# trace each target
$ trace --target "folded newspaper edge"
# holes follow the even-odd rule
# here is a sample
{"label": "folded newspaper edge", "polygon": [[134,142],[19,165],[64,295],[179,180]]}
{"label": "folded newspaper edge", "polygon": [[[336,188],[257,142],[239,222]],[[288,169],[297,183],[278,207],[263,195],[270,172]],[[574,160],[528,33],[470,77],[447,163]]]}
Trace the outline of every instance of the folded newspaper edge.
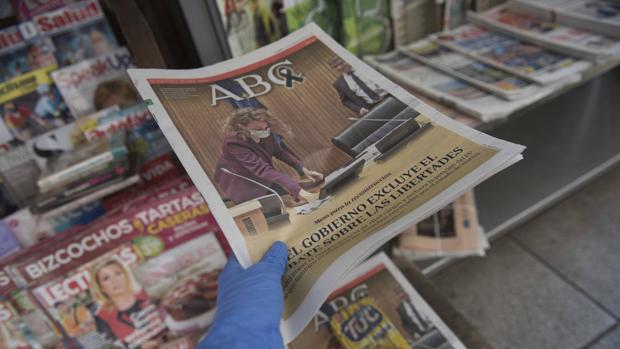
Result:
{"label": "folded newspaper edge", "polygon": [[[354,288],[358,286],[355,280],[364,279],[370,276],[371,280],[379,271],[376,269],[385,269],[401,288],[408,297],[411,304],[416,311],[421,313],[420,316],[429,320],[429,321],[445,339],[452,349],[465,349],[465,346],[451,329],[445,324],[441,318],[432,308],[418,292],[394,263],[384,252],[380,252],[364,261],[350,271],[338,284],[337,289],[351,285],[356,285],[352,287]],[[304,342],[303,347],[311,347],[320,343],[310,343]],[[371,297],[376,295],[368,294]]]}
{"label": "folded newspaper edge", "polygon": [[[197,187],[203,195],[241,264],[246,268],[253,263],[252,253],[242,232],[235,222],[216,187],[205,171],[204,167],[190,148],[189,140],[183,136],[155,91],[152,84],[171,82],[196,83],[234,77],[241,70],[246,74],[257,69],[261,62],[273,56],[281,55],[302,44],[315,41],[323,45],[346,63],[385,90],[398,100],[428,119],[434,125],[470,142],[492,154],[479,165],[449,184],[437,194],[408,213],[393,218],[387,226],[383,225],[358,240],[356,244],[342,252],[325,251],[325,256],[334,258],[330,265],[324,262],[294,264],[306,266],[303,273],[297,275],[308,277],[307,285],[296,286],[304,283],[291,280],[291,289],[295,290],[287,300],[294,298],[297,302],[283,320],[281,330],[286,343],[290,342],[307,324],[341,278],[359,262],[366,258],[384,243],[408,227],[454,200],[465,191],[492,175],[520,160],[523,146],[497,139],[465,126],[445,116],[417,99],[412,95],[375,71],[341,46],[314,24],[309,25],[272,44],[240,57],[207,67],[189,70],[129,69],[129,75],[177,155]],[[311,278],[305,271],[319,268],[316,278]],[[262,242],[260,247],[250,246],[263,251],[268,244]],[[206,139],[209,130],[204,129],[201,134]],[[290,244],[288,252],[294,251]]]}

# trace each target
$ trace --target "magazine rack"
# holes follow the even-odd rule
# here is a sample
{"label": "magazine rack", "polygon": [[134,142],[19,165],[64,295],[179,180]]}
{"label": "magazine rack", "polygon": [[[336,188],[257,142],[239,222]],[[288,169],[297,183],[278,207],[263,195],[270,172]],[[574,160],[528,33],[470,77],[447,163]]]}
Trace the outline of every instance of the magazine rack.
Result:
{"label": "magazine rack", "polygon": [[[524,160],[484,182],[475,189],[481,224],[491,238],[498,236],[523,223],[597,177],[620,161],[620,138],[616,135],[620,126],[620,119],[615,111],[620,110],[620,68],[616,68],[620,61],[611,61],[593,67],[584,73],[580,82],[565,87],[499,121],[482,124],[446,105],[420,98],[445,114],[494,136],[527,146]],[[171,41],[161,37],[161,29],[153,28],[138,6],[142,1],[102,0],[103,4],[114,16],[139,66],[152,67],[185,68],[180,64],[176,66],[170,64],[172,57],[181,55],[183,51],[171,49]],[[215,2],[195,2],[181,0],[179,4],[180,10],[187,20],[185,29],[192,33],[200,33],[200,37],[194,34],[194,48],[201,61],[196,66],[211,64],[230,57],[230,53],[219,17],[214,18],[212,13]],[[437,259],[418,264],[425,274],[436,272],[448,263],[449,259]],[[496,1],[484,1],[477,10],[491,7]],[[161,5],[162,1],[153,1]]]}

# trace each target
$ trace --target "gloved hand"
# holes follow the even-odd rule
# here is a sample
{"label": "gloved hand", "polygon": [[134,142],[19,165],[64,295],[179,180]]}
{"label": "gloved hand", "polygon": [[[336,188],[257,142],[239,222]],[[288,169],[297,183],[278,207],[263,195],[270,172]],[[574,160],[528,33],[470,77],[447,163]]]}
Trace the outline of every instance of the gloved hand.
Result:
{"label": "gloved hand", "polygon": [[214,321],[205,338],[198,344],[197,349],[252,349],[267,348],[272,349],[285,348],[280,331],[280,321],[284,306],[284,301],[282,285],[282,277],[286,266],[288,254],[287,246],[282,242],[278,241],[273,244],[260,262],[246,269],[242,268],[234,255],[231,256],[219,279],[216,313]]}

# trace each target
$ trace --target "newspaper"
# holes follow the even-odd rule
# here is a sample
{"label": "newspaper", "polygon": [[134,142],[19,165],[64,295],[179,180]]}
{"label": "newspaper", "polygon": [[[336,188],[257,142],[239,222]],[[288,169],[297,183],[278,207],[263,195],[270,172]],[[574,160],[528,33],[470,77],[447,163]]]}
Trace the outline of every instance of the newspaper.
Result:
{"label": "newspaper", "polygon": [[525,43],[509,36],[489,31],[483,28],[471,25],[464,25],[452,31],[431,35],[431,38],[441,44],[479,60],[541,84],[552,83],[580,73],[592,65],[588,62],[576,59],[559,53],[546,50],[540,47]]}
{"label": "newspaper", "polygon": [[[129,74],[172,147],[207,202],[242,265],[247,267],[260,259],[275,240],[284,240],[289,246],[289,260],[283,283],[285,298],[282,332],[287,343],[303,328],[330,292],[330,288],[356,263],[415,222],[444,206],[466,190],[518,160],[524,147],[496,139],[466,127],[435,111],[378,73],[340,46],[313,23],[274,43],[240,58],[196,70],[174,70],[129,69]],[[314,208],[298,214],[293,206],[310,205]],[[323,200],[318,207],[312,203]]]}
{"label": "newspaper", "polygon": [[505,99],[515,99],[522,98],[533,93],[538,93],[541,88],[534,83],[526,80],[514,75],[470,58],[460,53],[445,47],[441,47],[437,43],[424,39],[402,48],[400,50],[404,53],[427,64],[488,91]]}
{"label": "newspaper", "polygon": [[617,1],[611,0],[521,0],[514,0],[509,3],[510,7],[521,12],[531,14],[543,19],[556,21],[565,25],[572,26],[602,34],[608,35],[620,38],[619,30],[620,28],[620,5]]}
{"label": "newspaper", "polygon": [[452,203],[426,219],[413,226],[399,236],[398,247],[394,247],[394,254],[409,259],[421,259],[433,257],[447,256],[484,255],[488,244],[478,221],[477,212],[473,191],[468,191]]}
{"label": "newspaper", "polygon": [[[374,337],[384,341],[391,336],[392,344],[389,348],[436,348],[449,349],[466,348],[463,344],[424,300],[398,269],[383,252],[366,261],[351,271],[337,289],[329,297],[317,313],[296,339],[289,344],[289,349],[342,348],[352,348],[346,344],[346,338],[365,344],[378,332],[377,328],[383,325],[381,334]],[[372,321],[373,317],[363,311],[358,312],[360,316],[350,316],[344,327],[345,343],[342,343],[342,336],[337,336],[331,324],[345,309],[366,300],[372,300],[371,310],[381,315],[391,324],[387,326],[378,321]],[[405,345],[397,346],[393,341],[399,336],[405,340]],[[352,325],[365,330],[359,332],[353,331]],[[388,344],[384,342],[376,344]]]}
{"label": "newspaper", "polygon": [[538,94],[534,94],[528,97],[510,101],[504,100],[477,87],[466,81],[455,78],[433,68],[416,61],[398,50],[384,55],[372,56],[365,57],[366,61],[387,76],[402,85],[409,87],[443,103],[486,122],[503,118],[517,110],[553,92],[560,85],[552,85],[541,88]]}
{"label": "newspaper", "polygon": [[33,20],[39,33],[46,36],[50,37],[54,45],[56,58],[59,66],[62,67],[82,61],[89,58],[109,53],[118,47],[116,39],[97,0],[86,0],[73,3],[57,10],[43,13],[34,17]]}
{"label": "newspaper", "polygon": [[527,41],[583,58],[590,59],[607,60],[620,55],[620,39],[596,33],[586,29],[580,29],[544,20],[531,15],[511,10],[509,6],[503,5],[492,9],[484,13],[478,13],[472,12],[468,13],[468,18],[474,23],[491,28]]}

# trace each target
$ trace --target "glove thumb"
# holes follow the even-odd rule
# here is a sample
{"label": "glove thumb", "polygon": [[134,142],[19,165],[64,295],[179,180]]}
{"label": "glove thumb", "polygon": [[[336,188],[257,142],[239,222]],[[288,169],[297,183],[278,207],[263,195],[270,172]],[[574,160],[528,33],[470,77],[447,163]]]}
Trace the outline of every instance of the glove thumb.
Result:
{"label": "glove thumb", "polygon": [[262,258],[261,262],[276,267],[283,273],[286,267],[286,263],[288,259],[288,250],[287,246],[284,242],[280,241],[276,241],[270,248]]}

